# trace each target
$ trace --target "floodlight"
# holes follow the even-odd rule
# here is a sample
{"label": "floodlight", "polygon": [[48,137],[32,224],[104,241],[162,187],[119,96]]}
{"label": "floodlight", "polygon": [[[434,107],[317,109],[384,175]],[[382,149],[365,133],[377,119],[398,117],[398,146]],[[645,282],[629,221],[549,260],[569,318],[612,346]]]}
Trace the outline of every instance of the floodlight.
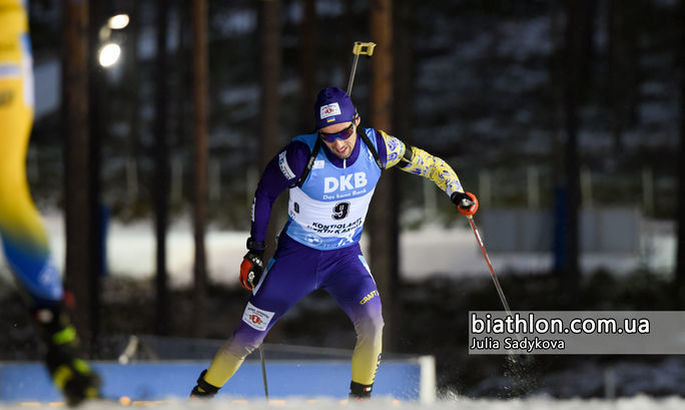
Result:
{"label": "floodlight", "polygon": [[128,15],[126,14],[119,14],[114,16],[109,19],[108,24],[109,28],[114,29],[122,29],[126,27],[129,23],[130,20]]}
{"label": "floodlight", "polygon": [[118,61],[121,54],[121,49],[119,45],[115,43],[108,43],[103,46],[99,51],[99,62],[101,66],[106,68],[114,65]]}

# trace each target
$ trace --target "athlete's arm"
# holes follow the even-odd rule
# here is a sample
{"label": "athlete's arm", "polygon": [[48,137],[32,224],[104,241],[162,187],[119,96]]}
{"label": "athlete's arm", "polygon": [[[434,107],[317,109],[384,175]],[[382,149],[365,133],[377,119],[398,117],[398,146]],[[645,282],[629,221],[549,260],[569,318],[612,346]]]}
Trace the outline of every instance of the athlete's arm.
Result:
{"label": "athlete's arm", "polygon": [[443,191],[450,197],[456,192],[463,192],[463,188],[457,175],[453,169],[443,160],[419,148],[407,145],[397,138],[389,135],[383,131],[377,130],[377,142],[379,154],[385,166],[385,170],[397,165],[401,170],[412,174],[419,175],[432,181]]}
{"label": "athlete's arm", "polygon": [[264,242],[273,204],[279,194],[296,183],[304,170],[310,154],[309,147],[304,143],[296,141],[288,145],[268,163],[262,175],[255,193],[251,215],[251,238],[256,242]]}

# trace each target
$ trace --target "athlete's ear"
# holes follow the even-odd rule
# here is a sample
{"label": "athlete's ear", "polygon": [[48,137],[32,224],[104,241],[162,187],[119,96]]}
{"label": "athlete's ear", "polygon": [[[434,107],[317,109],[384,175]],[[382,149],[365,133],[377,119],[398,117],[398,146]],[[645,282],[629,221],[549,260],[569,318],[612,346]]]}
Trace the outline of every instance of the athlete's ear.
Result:
{"label": "athlete's ear", "polygon": [[361,120],[359,115],[357,115],[355,121],[355,127],[359,126]]}

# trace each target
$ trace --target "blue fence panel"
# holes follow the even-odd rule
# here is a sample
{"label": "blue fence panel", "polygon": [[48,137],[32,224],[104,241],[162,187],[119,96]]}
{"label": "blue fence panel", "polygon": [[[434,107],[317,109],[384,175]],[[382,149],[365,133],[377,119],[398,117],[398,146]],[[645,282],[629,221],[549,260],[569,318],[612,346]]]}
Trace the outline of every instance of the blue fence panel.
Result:
{"label": "blue fence panel", "polygon": [[[206,361],[191,362],[165,362],[121,364],[104,362],[97,362],[92,365],[103,378],[102,393],[104,397],[115,398],[126,396],[134,400],[160,400],[175,397],[187,397],[201,371],[209,365]],[[351,374],[349,361],[267,361],[267,370],[270,398],[298,397],[312,397],[347,398]],[[7,402],[32,401],[58,401],[62,399],[41,363],[1,363],[0,368],[0,400]],[[390,396],[403,400],[418,400],[421,371],[418,363],[411,361],[389,361],[383,363],[379,369],[374,388],[374,396]],[[264,398],[260,362],[246,362],[221,390],[219,394],[239,398]]]}

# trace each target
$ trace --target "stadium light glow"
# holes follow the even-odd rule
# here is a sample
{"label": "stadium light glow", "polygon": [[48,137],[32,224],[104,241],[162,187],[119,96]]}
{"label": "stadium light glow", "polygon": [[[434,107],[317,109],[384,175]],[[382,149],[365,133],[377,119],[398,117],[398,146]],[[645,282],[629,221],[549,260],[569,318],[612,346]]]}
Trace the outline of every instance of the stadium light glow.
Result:
{"label": "stadium light glow", "polygon": [[121,54],[121,49],[119,45],[115,43],[108,43],[103,46],[99,51],[99,57],[98,59],[101,66],[107,68],[112,66],[118,61]]}
{"label": "stadium light glow", "polygon": [[110,18],[108,22],[108,27],[112,29],[122,29],[126,27],[129,23],[130,20],[128,15],[126,14],[119,14]]}

